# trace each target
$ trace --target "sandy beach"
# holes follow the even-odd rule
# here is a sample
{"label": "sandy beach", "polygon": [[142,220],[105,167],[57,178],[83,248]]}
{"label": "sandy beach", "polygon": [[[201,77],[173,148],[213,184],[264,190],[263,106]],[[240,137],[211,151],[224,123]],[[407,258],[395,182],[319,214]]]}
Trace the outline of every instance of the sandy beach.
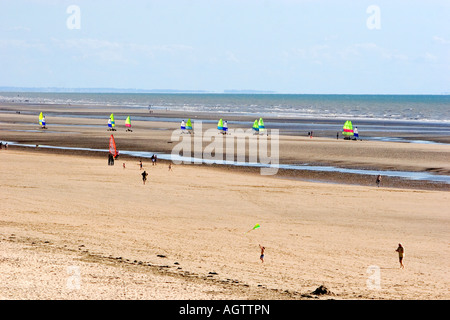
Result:
{"label": "sandy beach", "polygon": [[[149,176],[146,185],[142,181],[138,157],[120,156],[113,166],[108,166],[106,154],[101,153],[12,146],[0,151],[1,190],[0,195],[0,299],[274,299],[449,299],[448,233],[450,222],[448,185],[386,178],[378,189],[373,177],[325,173],[280,171],[276,176],[262,176],[256,170],[204,165],[176,165],[169,171],[167,161],[160,161],[154,167],[149,159],[142,159]],[[312,138],[286,135],[280,137],[280,163],[308,163],[380,170],[404,170],[450,174],[450,146],[441,144],[418,144],[371,141],[347,141],[323,137]],[[107,149],[109,136],[104,119],[77,118],[76,123],[69,117],[52,118],[46,131],[38,129],[35,114],[14,113],[24,106],[9,105],[0,116],[2,127],[0,140],[24,144]],[[121,124],[114,133],[119,150],[143,150],[167,153],[174,147],[169,137],[179,123],[160,121],[134,121],[131,134]],[[406,247],[405,270],[400,269],[396,249],[399,241]],[[316,295],[311,293],[322,284],[332,291],[334,295]],[[259,259],[259,244],[266,247],[264,264]],[[93,110],[80,108],[79,113],[89,113]],[[247,232],[258,222],[261,228]]]}

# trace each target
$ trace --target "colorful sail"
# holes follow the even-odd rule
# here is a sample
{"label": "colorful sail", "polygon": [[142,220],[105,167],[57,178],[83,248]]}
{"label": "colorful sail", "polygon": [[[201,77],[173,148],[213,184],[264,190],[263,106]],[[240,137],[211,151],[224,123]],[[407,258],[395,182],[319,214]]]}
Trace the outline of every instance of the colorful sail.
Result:
{"label": "colorful sail", "polygon": [[182,120],[181,125],[181,130],[185,130],[186,129],[186,125],[184,120]]}
{"label": "colorful sail", "polygon": [[356,126],[354,129],[354,137],[357,138],[359,137],[358,129]]}
{"label": "colorful sail", "polygon": [[259,131],[259,129],[258,120],[256,119],[253,124],[253,125],[252,129],[257,132]]}
{"label": "colorful sail", "polygon": [[217,129],[221,131],[223,130],[223,119],[220,119],[218,122]]}
{"label": "colorful sail", "polygon": [[112,128],[116,127],[115,126],[115,122],[113,112],[110,116],[111,124]]}
{"label": "colorful sail", "polygon": [[188,130],[192,130],[192,124],[190,119],[188,119],[186,125],[185,129]]}
{"label": "colorful sail", "polygon": [[264,122],[262,118],[260,118],[258,122],[259,132],[260,130],[260,132],[265,130]]}
{"label": "colorful sail", "polygon": [[118,151],[116,147],[115,140],[114,141],[114,136],[112,135],[110,136],[109,145],[109,153],[115,157],[117,156],[119,152]]}
{"label": "colorful sail", "polygon": [[354,134],[353,129],[352,122],[347,120],[344,125],[342,134],[346,136],[353,136]]}
{"label": "colorful sail", "polygon": [[125,121],[125,126],[129,128],[131,128],[131,121],[130,116],[128,116]]}
{"label": "colorful sail", "polygon": [[43,127],[45,127],[45,115],[44,117],[42,112],[40,112],[39,119],[39,124]]}

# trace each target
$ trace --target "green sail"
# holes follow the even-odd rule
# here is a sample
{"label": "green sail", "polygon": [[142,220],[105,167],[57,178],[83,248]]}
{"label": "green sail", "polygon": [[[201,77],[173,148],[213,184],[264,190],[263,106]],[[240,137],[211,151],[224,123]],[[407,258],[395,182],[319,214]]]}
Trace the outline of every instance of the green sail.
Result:
{"label": "green sail", "polygon": [[265,129],[264,122],[262,118],[260,118],[258,124],[259,130],[263,130]]}
{"label": "green sail", "polygon": [[217,128],[219,130],[223,130],[223,119],[220,119],[218,123]]}
{"label": "green sail", "polygon": [[127,127],[131,127],[131,121],[130,116],[128,116],[125,121],[125,126]]}
{"label": "green sail", "polygon": [[192,130],[192,124],[190,119],[188,119],[186,125],[186,129],[188,130]]}
{"label": "green sail", "polygon": [[253,124],[253,125],[252,129],[256,131],[259,131],[259,128],[258,119],[256,119]]}
{"label": "green sail", "polygon": [[344,125],[342,134],[348,136],[352,136],[354,135],[353,131],[352,122],[350,121],[346,121]]}

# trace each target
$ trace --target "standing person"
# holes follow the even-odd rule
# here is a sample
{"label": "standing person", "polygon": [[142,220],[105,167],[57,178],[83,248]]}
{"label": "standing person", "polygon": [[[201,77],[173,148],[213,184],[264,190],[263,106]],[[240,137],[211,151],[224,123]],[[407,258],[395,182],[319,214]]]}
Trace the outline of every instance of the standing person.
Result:
{"label": "standing person", "polygon": [[142,174],[141,173],[142,177],[143,183],[145,185],[147,179],[148,173],[144,170]]}
{"label": "standing person", "polygon": [[172,168],[172,163],[169,163],[168,171],[173,171]]}
{"label": "standing person", "polygon": [[157,156],[155,153],[154,158],[154,162],[156,166],[157,163]]}
{"label": "standing person", "polygon": [[378,186],[379,188],[381,181],[381,175],[379,174],[376,179],[377,188]]}
{"label": "standing person", "polygon": [[404,248],[400,242],[398,245],[398,249],[397,247],[396,252],[398,252],[399,256],[400,268],[403,269],[404,269],[403,259],[405,254],[405,252]]}
{"label": "standing person", "polygon": [[264,247],[259,244],[259,248],[260,246],[261,252],[260,259],[263,264],[264,261],[264,255],[265,247]]}
{"label": "standing person", "polygon": [[339,138],[339,132],[337,132],[336,137],[338,141]]}
{"label": "standing person", "polygon": [[141,159],[139,164],[140,166],[140,170],[144,169],[143,168],[142,162]]}
{"label": "standing person", "polygon": [[155,165],[155,155],[153,154],[151,158],[152,162],[152,165]]}

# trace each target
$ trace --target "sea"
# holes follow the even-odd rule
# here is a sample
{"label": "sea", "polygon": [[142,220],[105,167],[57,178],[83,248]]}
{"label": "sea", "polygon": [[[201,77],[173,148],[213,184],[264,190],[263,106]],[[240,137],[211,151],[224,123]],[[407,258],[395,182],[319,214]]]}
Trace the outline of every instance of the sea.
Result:
{"label": "sea", "polygon": [[210,112],[223,114],[250,115],[265,117],[294,118],[369,120],[423,122],[450,124],[450,95],[371,95],[297,94],[205,93],[63,93],[41,92],[0,92],[0,102],[23,102],[49,104],[59,104],[116,106],[146,108],[150,106],[154,110],[162,110],[190,112]]}
{"label": "sea", "polygon": [[[89,93],[72,92],[68,93],[58,92],[0,92],[0,103],[15,103],[64,105],[64,113],[46,114],[47,118],[51,116],[84,116],[78,114],[68,115],[67,110],[72,105],[83,105],[89,108],[120,107],[124,110],[141,109],[157,111],[175,111],[185,113],[187,117],[196,112],[208,113],[224,117],[230,115],[239,120],[239,115],[256,118],[264,117],[270,120],[264,122],[267,129],[276,128],[282,133],[304,135],[314,132],[314,136],[334,137],[340,132],[345,121],[350,120],[358,127],[361,139],[411,143],[446,144],[450,141],[450,95],[357,95],[303,94],[219,93]],[[384,171],[383,174],[401,177],[407,179],[426,180],[450,184],[450,176],[416,172]],[[285,169],[346,172],[373,175],[379,173],[368,170],[356,170],[331,167],[293,166],[287,165]],[[141,157],[150,157],[154,152],[121,150],[121,154],[128,154]],[[161,121],[181,121],[176,118],[152,117],[150,112],[147,116],[136,120]],[[228,122],[229,127],[247,125],[251,128],[252,122],[234,120]],[[171,155],[159,154],[160,159],[171,159]],[[105,125],[110,114],[104,114]],[[41,146],[51,148],[62,148],[54,146]],[[124,120],[117,115],[116,120]],[[232,165],[250,165],[233,163]]]}

